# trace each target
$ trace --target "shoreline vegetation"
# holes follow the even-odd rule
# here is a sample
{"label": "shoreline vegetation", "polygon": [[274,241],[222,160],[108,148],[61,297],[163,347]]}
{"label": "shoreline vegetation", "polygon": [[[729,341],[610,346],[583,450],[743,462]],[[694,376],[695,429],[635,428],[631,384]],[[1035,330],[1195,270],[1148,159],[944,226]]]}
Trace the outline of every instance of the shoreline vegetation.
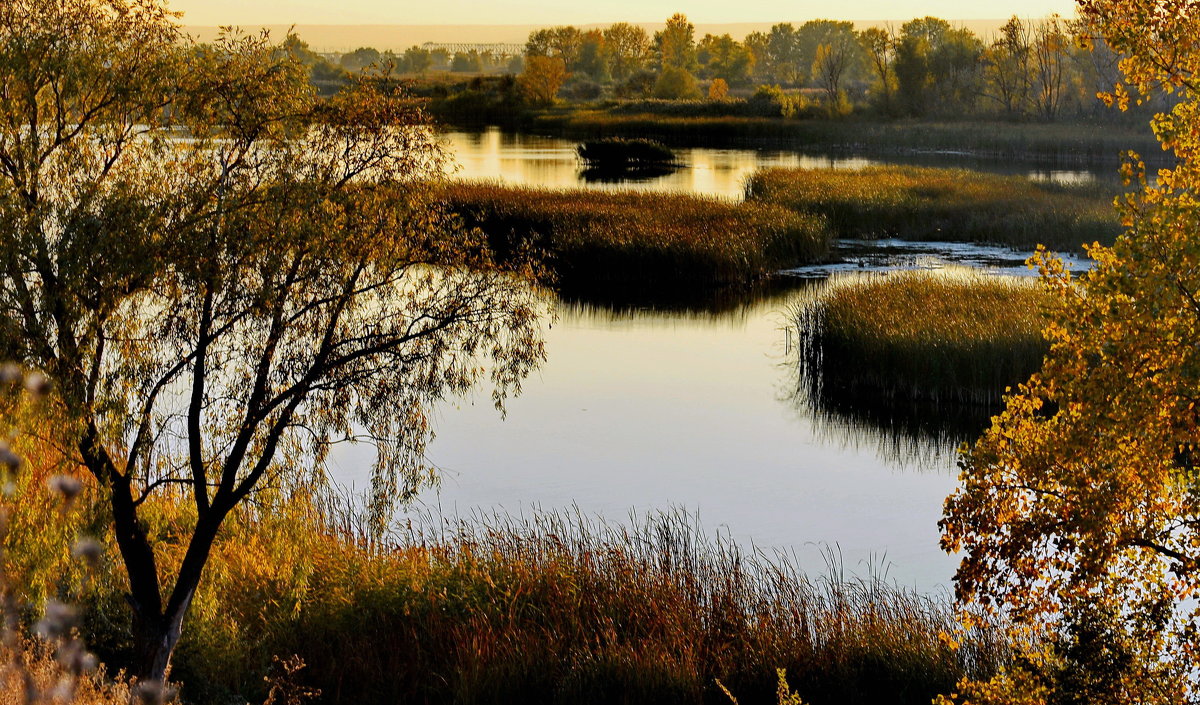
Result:
{"label": "shoreline vegetation", "polygon": [[432,112],[447,125],[467,129],[492,124],[514,131],[580,140],[604,138],[652,139],[674,147],[710,147],[735,146],[777,148],[865,155],[913,155],[933,153],[954,153],[964,157],[1013,160],[1025,163],[1059,166],[1118,166],[1131,149],[1149,164],[1162,164],[1171,161],[1147,127],[1087,121],[1071,121],[1055,123],[965,119],[959,121],[933,118],[873,119],[867,116],[833,119],[815,117],[803,119],[746,115],[725,115],[705,109],[705,101],[661,101],[668,104],[641,112],[649,101],[640,101],[623,108],[619,102],[611,107],[581,105],[535,110],[515,115],[494,114],[482,121],[431,105]]}
{"label": "shoreline vegetation", "polygon": [[746,186],[747,200],[778,204],[796,211],[825,217],[837,238],[866,238],[894,237],[911,240],[962,241],[1032,248],[1042,244],[1054,249],[1081,252],[1083,245],[1098,242],[1111,244],[1121,229],[1112,201],[1112,194],[1097,186],[1071,186],[1033,181],[1027,177],[998,175],[968,170],[901,166],[875,166],[851,170],[772,168],[753,173]]}
{"label": "shoreline vegetation", "polygon": [[[695,516],[676,509],[611,525],[578,512],[540,513],[520,518],[495,513],[451,520],[424,517],[376,538],[345,499],[304,493],[286,500],[267,491],[259,503],[236,514],[219,538],[174,661],[172,677],[188,702],[262,701],[269,685],[263,679],[275,656],[298,655],[307,666],[291,676],[289,688],[320,690],[320,703],[371,705],[399,702],[476,704],[518,702],[596,704],[619,702],[727,703],[717,678],[744,703],[775,703],[775,669],[786,669],[790,685],[808,704],[823,705],[887,702],[924,705],[964,677],[987,678],[1004,664],[1009,649],[994,627],[984,624],[961,636],[962,646],[953,650],[940,636],[955,630],[954,610],[948,595],[924,595],[896,585],[880,575],[848,576],[831,550],[828,574],[808,578],[786,556],[744,551],[724,534],[705,531]],[[63,469],[49,448],[25,450],[37,463],[24,472],[6,543],[10,577],[33,603],[70,586],[68,597],[81,607],[83,635],[107,664],[128,658],[120,568],[108,557],[89,569],[70,559],[69,537],[98,520],[90,504],[95,482],[80,475],[82,494],[62,512],[51,536],[37,530],[37,519],[56,503],[46,477]],[[161,540],[158,557],[164,570],[178,565],[186,550],[177,533],[195,519],[188,497],[161,497],[149,506],[147,529]],[[103,554],[117,555],[109,536]]]}
{"label": "shoreline vegetation", "polygon": [[833,240],[891,238],[989,243],[1029,249],[1039,245],[1075,253],[1091,242],[1111,243],[1120,229],[1108,194],[1096,186],[1075,187],[956,169],[883,166],[854,170],[768,168],[755,173],[747,183],[747,197],[742,203],[677,193],[538,188],[487,182],[459,182],[443,185],[439,198],[470,227],[479,228],[502,259],[521,252],[543,253],[551,281],[564,293],[586,294],[619,286],[625,294],[664,292],[681,285],[746,286],[782,269],[828,260]]}
{"label": "shoreline vegetation", "polygon": [[988,276],[962,270],[938,272],[914,271],[838,278],[811,302],[797,310],[801,380],[815,406],[836,409],[853,400],[860,406],[875,408],[918,406],[933,411],[964,406],[997,406],[1006,392],[1036,373],[1049,346],[1041,334],[1045,316],[1054,301],[1038,284],[1019,279]]}
{"label": "shoreline vegetation", "polygon": [[468,227],[479,227],[502,257],[529,247],[545,252],[557,283],[567,288],[612,285],[666,287],[683,284],[743,285],[784,267],[821,260],[829,253],[830,239],[823,217],[800,214],[773,204],[737,202],[681,194],[519,187],[486,182],[464,182],[445,185],[442,196],[450,210],[460,215]]}

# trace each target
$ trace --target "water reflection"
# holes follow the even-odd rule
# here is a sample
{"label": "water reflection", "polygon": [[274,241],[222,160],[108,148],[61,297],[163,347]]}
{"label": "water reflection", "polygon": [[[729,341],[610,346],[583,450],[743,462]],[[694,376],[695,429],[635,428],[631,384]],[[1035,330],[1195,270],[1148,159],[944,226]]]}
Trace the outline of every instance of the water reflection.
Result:
{"label": "water reflection", "polygon": [[680,192],[734,199],[742,198],[745,179],[759,168],[774,167],[820,169],[856,169],[877,164],[904,164],[951,167],[966,167],[990,172],[1022,175],[1039,180],[1067,184],[1081,184],[1097,181],[1116,182],[1116,170],[1108,167],[1094,169],[1034,169],[1007,161],[975,159],[956,153],[939,152],[865,157],[848,154],[834,154],[772,149],[687,148],[675,149],[683,167],[665,174],[607,175],[599,178],[583,169],[575,151],[577,142],[554,137],[502,132],[495,127],[476,132],[450,132],[442,134],[442,140],[457,163],[453,173],[456,179],[494,180],[509,184],[557,188],[623,189]]}
{"label": "water reflection", "polygon": [[[428,461],[441,470],[442,486],[419,496],[419,505],[450,515],[469,515],[473,510],[523,512],[574,508],[620,523],[631,510],[641,512],[680,507],[699,512],[707,525],[728,527],[734,539],[748,545],[796,552],[800,565],[818,575],[826,569],[821,547],[838,545],[849,570],[890,561],[890,575],[902,583],[930,590],[947,582],[956,562],[939,550],[937,524],[943,500],[957,482],[952,472],[904,472],[872,447],[849,447],[829,435],[828,425],[780,399],[795,392],[794,361],[787,346],[788,308],[815,282],[783,279],[754,293],[701,293],[690,307],[683,302],[563,300],[547,332],[548,363],[525,382],[523,395],[511,401],[503,420],[491,407],[487,390],[441,405],[435,415],[436,438],[427,450]],[[341,481],[364,487],[369,460],[346,453],[335,459]]]}
{"label": "water reflection", "polygon": [[580,170],[578,175],[585,183],[611,183],[615,184],[644,182],[661,178],[677,172],[683,167],[679,165],[655,165],[650,166],[619,168],[591,166]]}
{"label": "water reflection", "polygon": [[819,436],[829,444],[855,450],[864,449],[872,450],[885,462],[898,468],[914,472],[944,471],[954,466],[958,448],[977,439],[988,426],[991,416],[999,412],[1001,407],[975,404],[931,404],[909,403],[875,397],[841,395],[831,388],[815,384],[812,377],[801,372],[796,364],[792,394],[785,400],[811,421]]}

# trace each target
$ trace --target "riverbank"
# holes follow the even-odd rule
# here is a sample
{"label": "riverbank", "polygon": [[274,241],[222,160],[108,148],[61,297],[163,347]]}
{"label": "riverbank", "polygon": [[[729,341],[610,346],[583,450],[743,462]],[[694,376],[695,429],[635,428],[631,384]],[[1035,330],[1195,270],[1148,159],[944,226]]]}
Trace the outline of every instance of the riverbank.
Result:
{"label": "riverbank", "polygon": [[729,201],[676,194],[512,187],[494,183],[459,183],[446,186],[442,194],[450,210],[460,215],[467,226],[481,228],[502,257],[529,248],[544,253],[558,285],[571,289],[606,286],[667,288],[683,284],[718,285],[745,285],[781,268],[820,260],[829,252],[830,236],[822,217],[802,214],[774,204]]}
{"label": "riverbank", "polygon": [[[298,654],[307,665],[292,678],[293,685],[321,690],[320,703],[368,705],[405,702],[474,704],[520,702],[557,703],[668,702],[697,705],[725,702],[718,679],[745,703],[775,703],[776,668],[786,669],[790,684],[805,702],[821,705],[887,702],[925,705],[937,694],[950,692],[962,676],[987,677],[1001,665],[1007,652],[994,629],[973,629],[954,650],[940,636],[956,628],[948,597],[920,595],[879,578],[847,579],[833,563],[827,576],[809,578],[783,559],[769,559],[709,533],[684,513],[655,514],[624,526],[606,525],[576,514],[540,514],[521,520],[497,514],[465,521],[435,521],[380,540],[368,540],[347,515],[318,510],[312,501],[272,502],[238,516],[219,539],[176,655],[172,676],[189,702],[262,701],[272,656]],[[86,634],[111,664],[119,664],[124,612],[119,599],[103,599],[88,619],[112,631]],[[168,533],[189,521],[186,503],[158,506],[154,530]],[[118,568],[108,567],[94,588],[110,598],[119,596]],[[158,556],[165,569],[177,566],[184,548],[167,540]]]}
{"label": "riverbank", "polygon": [[1113,203],[1113,194],[1103,187],[1088,185],[1076,187],[967,170],[896,166],[877,166],[854,170],[772,168],[758,171],[746,183],[747,200],[781,205],[801,213],[825,217],[836,238],[870,238],[892,237],[911,240],[953,241],[997,244],[1030,249],[1040,244],[1063,251],[1078,252],[1092,241],[1110,245],[1121,229]]}
{"label": "riverbank", "polygon": [[952,153],[971,158],[987,158],[1057,166],[1118,166],[1127,150],[1135,150],[1151,165],[1170,162],[1147,125],[1075,121],[1053,122],[1013,122],[994,120],[952,120],[880,119],[864,115],[834,120],[816,117],[791,118],[733,114],[704,109],[705,101],[696,101],[649,111],[631,112],[632,107],[620,104],[581,104],[542,109],[452,112],[437,113],[443,124],[473,129],[488,124],[502,125],[506,130],[581,140],[612,137],[653,139],[675,147],[759,147],[867,155],[915,155],[933,153]]}
{"label": "riverbank", "polygon": [[1034,282],[964,271],[947,273],[918,271],[841,278],[796,313],[800,333],[799,359],[803,386],[814,403],[836,407],[852,401],[873,406],[926,405],[931,408],[964,405],[998,406],[1008,387],[1014,387],[1039,369],[1049,344],[1042,338],[1043,316],[1054,304],[1050,296]]}

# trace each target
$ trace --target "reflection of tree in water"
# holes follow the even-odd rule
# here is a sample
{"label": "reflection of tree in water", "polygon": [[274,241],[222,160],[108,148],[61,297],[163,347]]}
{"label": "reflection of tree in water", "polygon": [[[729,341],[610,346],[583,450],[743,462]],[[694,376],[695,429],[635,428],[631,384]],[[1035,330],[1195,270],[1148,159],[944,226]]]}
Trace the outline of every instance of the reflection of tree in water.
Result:
{"label": "reflection of tree in water", "polygon": [[620,183],[652,181],[672,174],[680,170],[680,166],[671,164],[633,167],[600,167],[594,166],[581,169],[578,173],[579,178],[588,183]]}

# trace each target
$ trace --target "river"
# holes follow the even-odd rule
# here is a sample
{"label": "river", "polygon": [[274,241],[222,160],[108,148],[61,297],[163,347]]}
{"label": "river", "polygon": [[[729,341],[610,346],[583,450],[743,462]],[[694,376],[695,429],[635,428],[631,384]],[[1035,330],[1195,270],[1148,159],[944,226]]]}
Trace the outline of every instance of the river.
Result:
{"label": "river", "polygon": [[[924,591],[947,590],[957,560],[939,550],[937,525],[944,499],[955,488],[954,441],[897,432],[813,408],[798,388],[792,326],[794,306],[822,286],[825,276],[901,267],[936,267],[955,262],[1011,274],[1029,274],[1022,264],[1026,254],[962,244],[887,242],[883,248],[843,242],[844,264],[793,270],[767,293],[731,304],[697,291],[693,303],[633,307],[595,302],[560,302],[546,333],[549,361],[527,381],[502,420],[483,389],[475,397],[447,401],[435,413],[436,436],[426,458],[441,470],[442,486],[420,494],[409,513],[454,517],[499,511],[515,516],[540,511],[577,511],[613,522],[629,521],[630,514],[679,509],[696,515],[707,530],[724,532],[744,545],[788,553],[806,570],[823,575],[833,554],[849,574],[883,574],[898,583]],[[741,150],[684,150],[685,169],[658,180],[630,184],[588,183],[580,175],[570,142],[492,132],[446,136],[461,164],[460,178],[500,178],[509,183],[567,187],[663,189],[738,198],[744,176],[764,164],[848,169],[870,163],[869,159]],[[362,487],[366,452],[341,455],[339,477]],[[1089,172],[1026,171],[1020,173],[1062,180],[1096,178]]]}

